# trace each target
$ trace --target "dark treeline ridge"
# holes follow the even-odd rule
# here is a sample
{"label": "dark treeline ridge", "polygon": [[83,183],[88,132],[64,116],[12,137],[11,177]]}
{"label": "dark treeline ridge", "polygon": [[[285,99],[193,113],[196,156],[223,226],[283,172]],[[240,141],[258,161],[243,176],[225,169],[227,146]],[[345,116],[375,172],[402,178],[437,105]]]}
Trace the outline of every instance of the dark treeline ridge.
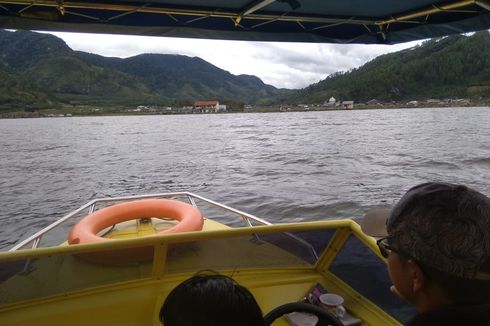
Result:
{"label": "dark treeline ridge", "polygon": [[290,98],[290,102],[304,102],[309,103],[322,102],[332,96],[341,100],[353,100],[357,102],[363,102],[375,99],[382,101],[402,101],[451,98],[490,98],[490,33],[486,30],[469,36],[459,35],[433,39],[424,42],[418,46],[378,57],[359,68],[344,72],[338,72],[317,83],[299,91],[296,95]]}

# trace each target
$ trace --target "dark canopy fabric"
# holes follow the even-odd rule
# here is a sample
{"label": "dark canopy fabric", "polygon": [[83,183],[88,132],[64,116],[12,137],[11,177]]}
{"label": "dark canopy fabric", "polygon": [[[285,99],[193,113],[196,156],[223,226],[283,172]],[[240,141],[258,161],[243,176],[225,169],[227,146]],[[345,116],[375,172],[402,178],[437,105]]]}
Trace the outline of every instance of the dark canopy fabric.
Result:
{"label": "dark canopy fabric", "polygon": [[220,0],[92,1],[77,1],[50,0],[38,1],[14,0],[6,1],[0,0],[0,28],[57,31],[65,31],[201,38],[264,41],[312,42],[317,43],[371,43],[392,44],[458,33],[490,29],[490,0],[443,1],[413,0]]}

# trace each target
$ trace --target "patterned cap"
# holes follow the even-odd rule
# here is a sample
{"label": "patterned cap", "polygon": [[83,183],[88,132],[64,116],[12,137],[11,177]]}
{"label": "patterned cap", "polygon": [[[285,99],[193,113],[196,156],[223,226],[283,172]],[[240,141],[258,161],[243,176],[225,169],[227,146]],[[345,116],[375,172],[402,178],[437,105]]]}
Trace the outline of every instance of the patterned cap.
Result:
{"label": "patterned cap", "polygon": [[424,183],[410,189],[400,200],[392,210],[384,209],[369,212],[364,219],[362,227],[364,232],[373,236],[388,236],[388,241],[391,245],[423,264],[432,268],[460,278],[471,279],[490,280],[490,199],[484,195],[465,186],[443,183]]}

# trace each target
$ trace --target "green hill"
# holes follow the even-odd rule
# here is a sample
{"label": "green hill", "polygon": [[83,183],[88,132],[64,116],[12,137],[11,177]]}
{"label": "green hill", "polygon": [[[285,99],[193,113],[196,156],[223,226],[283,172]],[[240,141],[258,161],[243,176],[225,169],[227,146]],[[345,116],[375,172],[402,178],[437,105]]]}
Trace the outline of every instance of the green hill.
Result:
{"label": "green hill", "polygon": [[54,36],[47,34],[38,33],[23,31],[12,32],[0,30],[0,61],[13,70],[18,71],[22,71],[28,67],[36,64],[41,60],[45,58],[65,56],[69,55],[73,52],[65,43],[64,41]]}
{"label": "green hill", "polygon": [[143,54],[125,59],[107,58],[101,56],[79,52],[78,56],[87,62],[102,67],[115,69],[119,71],[139,78],[154,91],[168,98],[192,100],[201,99],[232,99],[255,103],[269,100],[282,92],[270,85],[266,85],[258,77],[247,75],[234,75],[207,62],[200,58],[179,55]]}
{"label": "green hill", "polygon": [[[101,68],[85,62],[77,57],[76,53],[72,50],[60,39],[51,35],[31,32],[21,31],[14,32],[0,31],[0,62],[9,72],[10,77],[16,79],[16,84],[4,89],[0,84],[3,96],[0,97],[0,105],[4,110],[17,109],[14,104],[25,105],[25,97],[35,99],[31,105],[40,108],[48,106],[56,107],[63,104],[100,104],[117,105],[124,104],[128,105],[167,102],[167,99],[152,91],[143,83],[134,77],[114,70]],[[18,91],[24,88],[24,92]]]}
{"label": "green hill", "polygon": [[216,99],[226,103],[268,104],[281,103],[322,103],[332,96],[339,100],[351,100],[363,102],[373,99],[384,101],[398,101],[421,100],[432,98],[459,98],[484,99],[490,97],[490,34],[486,31],[467,36],[458,35],[430,40],[416,47],[378,57],[357,69],[336,73],[319,82],[301,90],[284,90],[265,84],[258,77],[247,75],[234,75],[199,58],[179,55],[144,54],[124,59],[106,57],[72,50],[60,39],[52,35],[23,31],[12,32],[0,30],[0,111],[15,111],[62,107],[76,105],[99,105],[103,107],[114,107],[157,104],[162,105],[188,104],[196,100]]}
{"label": "green hill", "polygon": [[10,69],[0,62],[0,112],[5,111],[16,111],[29,110],[33,108],[45,108],[56,104],[56,100],[52,99],[43,92],[30,84],[30,83],[11,71]]}
{"label": "green hill", "polygon": [[163,98],[151,90],[143,83],[131,76],[110,69],[106,69],[91,65],[73,56],[65,56],[63,57],[56,57],[42,60],[26,69],[25,68],[24,75],[37,77],[32,79],[32,83],[40,89],[49,89],[52,95],[64,102],[71,102],[75,101],[79,102],[117,104],[143,104],[148,103],[163,102]]}
{"label": "green hill", "polygon": [[423,100],[433,98],[453,98],[457,97],[472,98],[490,98],[490,35],[488,31],[482,31],[469,36],[459,35],[429,40],[416,47],[378,57],[359,68],[346,72],[340,72],[332,75],[323,80],[300,91],[288,100],[292,102],[323,102],[332,96],[337,99],[350,100],[362,102],[374,99],[385,101]]}
{"label": "green hill", "polygon": [[125,59],[111,58],[80,52],[73,51],[60,39],[52,35],[23,31],[12,32],[0,30],[0,72],[2,79],[0,83],[0,111],[17,111],[21,108],[39,108],[58,107],[64,105],[92,105],[115,106],[154,105],[170,105],[177,102],[191,102],[197,100],[217,99],[221,101],[255,103],[271,101],[275,96],[287,92],[265,84],[258,77],[245,75],[236,76],[201,59],[177,55],[145,54]]}

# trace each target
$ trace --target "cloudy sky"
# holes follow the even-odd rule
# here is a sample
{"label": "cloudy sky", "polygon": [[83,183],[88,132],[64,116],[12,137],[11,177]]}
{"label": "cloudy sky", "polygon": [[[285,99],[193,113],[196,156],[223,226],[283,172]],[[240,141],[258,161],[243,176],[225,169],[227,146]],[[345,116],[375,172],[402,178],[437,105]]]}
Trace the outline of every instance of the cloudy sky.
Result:
{"label": "cloudy sky", "polygon": [[391,46],[381,45],[345,45],[297,43],[273,43],[238,41],[204,40],[172,38],[72,33],[51,33],[61,38],[73,49],[113,57],[128,57],[143,53],[177,54],[191,56],[198,56],[218,67],[237,75],[242,74],[248,74],[258,76],[266,83],[281,88],[302,88],[319,81],[331,74],[338,71],[343,71],[360,66],[370,60],[382,54],[395,51],[414,46],[417,42]]}

